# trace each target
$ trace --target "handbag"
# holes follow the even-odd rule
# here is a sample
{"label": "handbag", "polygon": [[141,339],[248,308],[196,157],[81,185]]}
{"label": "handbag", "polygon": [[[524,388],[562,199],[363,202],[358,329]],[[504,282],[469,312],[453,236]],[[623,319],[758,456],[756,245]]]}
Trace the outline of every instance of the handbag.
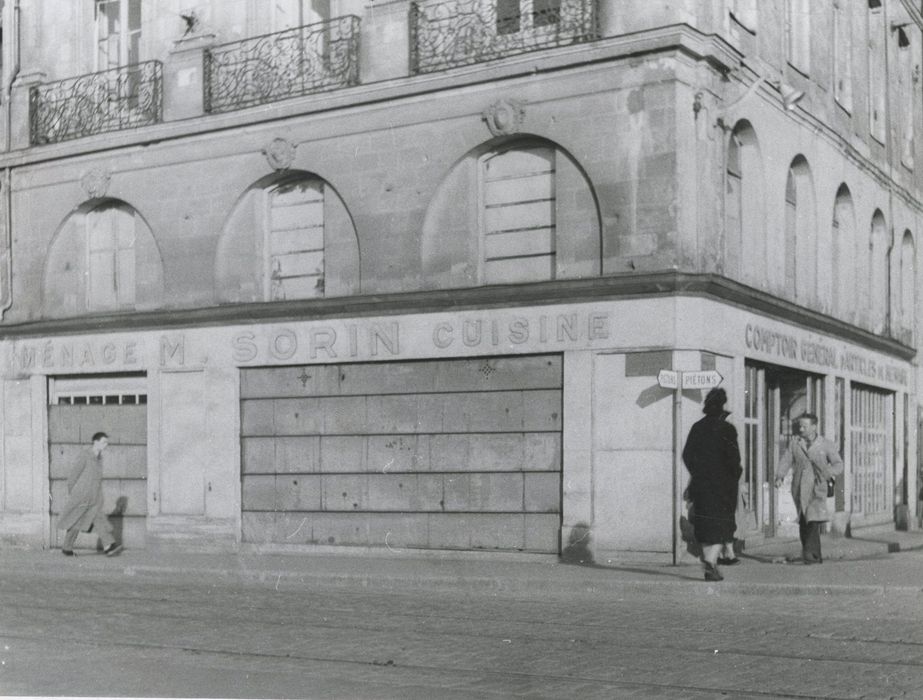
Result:
{"label": "handbag", "polygon": [[830,498],[835,495],[835,486],[836,480],[832,477],[827,480],[827,497]]}

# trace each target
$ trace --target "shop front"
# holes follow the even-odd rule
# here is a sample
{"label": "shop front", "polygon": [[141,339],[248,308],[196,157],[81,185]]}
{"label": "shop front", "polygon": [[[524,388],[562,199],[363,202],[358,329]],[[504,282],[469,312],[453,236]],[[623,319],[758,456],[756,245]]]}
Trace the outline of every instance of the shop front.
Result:
{"label": "shop front", "polygon": [[742,425],[742,449],[744,465],[741,514],[742,537],[797,536],[797,517],[789,492],[788,480],[780,489],[774,487],[777,464],[792,437],[792,421],[804,412],[818,416],[819,432],[835,442],[844,461],[846,471],[836,484],[828,509],[835,514],[829,527],[842,533],[869,526],[894,525],[909,506],[907,485],[916,480],[912,469],[908,469],[909,455],[916,438],[911,414],[912,374],[910,363],[863,347],[752,317],[744,327],[744,368]]}
{"label": "shop front", "polygon": [[254,323],[207,327],[4,340],[5,366],[0,386],[2,455],[0,542],[39,547],[58,546],[56,523],[68,467],[96,430],[107,431],[112,441],[104,482],[108,510],[118,521],[127,547],[166,547],[229,551],[315,551],[319,549],[378,548],[559,554],[578,546],[602,562],[623,559],[670,561],[677,553],[676,534],[687,476],[676,450],[700,412],[705,389],[672,390],[657,382],[662,370],[716,372],[728,393],[744,459],[738,532],[742,539],[791,536],[798,531],[788,491],[774,488],[776,465],[791,435],[792,418],[806,411],[818,415],[822,432],[839,444],[847,466],[834,500],[837,528],[892,524],[901,505],[913,515],[917,476],[906,468],[917,448],[909,361],[708,299],[665,297],[493,309]]}

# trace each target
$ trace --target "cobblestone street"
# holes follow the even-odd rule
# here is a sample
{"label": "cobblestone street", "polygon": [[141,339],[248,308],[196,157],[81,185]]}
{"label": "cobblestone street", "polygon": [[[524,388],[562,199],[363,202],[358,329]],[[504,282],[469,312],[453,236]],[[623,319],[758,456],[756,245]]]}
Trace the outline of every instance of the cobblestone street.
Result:
{"label": "cobblestone street", "polygon": [[[605,592],[546,592],[434,589],[380,590],[364,585],[295,585],[282,577],[253,581],[183,578],[153,580],[112,567],[110,576],[68,575],[64,560],[55,576],[8,566],[0,576],[1,691],[5,695],[49,695],[356,698],[475,698],[479,697],[588,698],[834,697],[853,698],[919,697],[923,683],[923,595],[918,587],[853,589],[726,587],[696,581],[694,567],[685,567],[682,577]],[[882,571],[921,570],[923,554],[917,551],[883,559]],[[855,561],[825,564],[826,575],[847,580]],[[758,566],[775,574],[781,567],[749,561],[735,570],[759,577]],[[579,578],[583,570],[570,567],[566,573]]]}

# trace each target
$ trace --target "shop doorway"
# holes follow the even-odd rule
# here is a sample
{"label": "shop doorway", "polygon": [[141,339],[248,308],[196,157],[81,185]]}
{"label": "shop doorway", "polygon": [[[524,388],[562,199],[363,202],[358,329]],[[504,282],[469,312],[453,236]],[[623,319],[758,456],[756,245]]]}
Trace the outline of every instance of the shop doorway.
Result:
{"label": "shop doorway", "polygon": [[[106,452],[103,475],[104,508],[113,527],[113,534],[117,541],[132,549],[143,548],[145,543],[147,502],[147,405],[146,377],[142,375],[120,375],[114,376],[49,378],[49,412],[48,417],[51,547],[59,547],[65,534],[57,529],[57,519],[67,495],[67,478],[81,451],[87,449],[93,434],[101,430],[109,435],[110,445]],[[92,533],[79,535],[77,547],[93,547],[98,539]]]}
{"label": "shop doorway", "polygon": [[774,483],[778,463],[792,436],[792,422],[798,415],[808,412],[818,416],[820,433],[824,432],[824,380],[822,376],[778,366],[747,362],[745,368],[746,372],[744,425],[742,445],[743,471],[741,482],[741,501],[738,517],[741,536],[762,535],[768,537],[798,535],[797,514],[790,498],[780,497],[780,493],[787,493],[786,486],[776,490]]}

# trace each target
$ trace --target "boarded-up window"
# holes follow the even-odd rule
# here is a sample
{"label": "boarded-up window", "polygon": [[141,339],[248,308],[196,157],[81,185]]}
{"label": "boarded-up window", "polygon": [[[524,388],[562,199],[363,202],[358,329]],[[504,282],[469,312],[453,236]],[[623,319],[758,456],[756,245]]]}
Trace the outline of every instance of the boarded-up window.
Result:
{"label": "boarded-up window", "polygon": [[797,191],[794,172],[790,170],[787,178],[785,194],[785,252],[786,286],[790,289],[794,290],[796,286],[796,258],[798,207],[797,198]]}
{"label": "boarded-up window", "polygon": [[788,48],[788,60],[791,65],[804,74],[808,74],[810,70],[810,48],[811,14],[810,0],[787,0],[786,29]]}
{"label": "boarded-up window", "polygon": [[519,282],[546,280],[554,278],[555,262],[555,159],[552,149],[538,147],[514,150],[484,158],[481,170],[482,194],[481,283]]}
{"label": "boarded-up window", "polygon": [[324,296],[324,198],[323,183],[313,180],[301,180],[276,187],[268,193],[268,215],[266,245],[266,295],[269,300],[300,299]]}
{"label": "boarded-up window", "polygon": [[106,205],[87,213],[87,301],[89,310],[111,310],[133,308],[135,300],[135,213],[125,205]]}
{"label": "boarded-up window", "polygon": [[889,279],[888,272],[889,264],[888,237],[887,228],[884,216],[879,209],[873,217],[870,235],[870,304],[871,326],[876,333],[884,332],[888,327],[889,299]]}
{"label": "boarded-up window", "polygon": [[885,61],[886,61],[884,40],[885,34],[885,22],[883,9],[880,0],[868,0],[868,30],[869,106],[870,132],[873,137],[881,143],[885,143],[886,89],[887,76]]}
{"label": "boarded-up window", "polygon": [[834,309],[837,317],[843,320],[851,321],[855,318],[857,298],[857,281],[860,277],[856,264],[862,260],[856,256],[857,248],[855,229],[855,217],[851,195],[847,186],[842,184],[836,195],[832,228],[834,296]]}
{"label": "boarded-up window", "polygon": [[915,249],[913,237],[910,231],[905,231],[902,241],[901,250],[901,278],[900,282],[901,296],[901,329],[906,332],[902,335],[902,340],[909,345],[913,344],[913,335],[915,311]]}
{"label": "boarded-up window", "polygon": [[835,0],[833,9],[834,15],[834,91],[837,102],[848,111],[852,112],[852,82],[853,76],[852,57],[851,21],[847,0]]}
{"label": "boarded-up window", "polygon": [[786,282],[794,293],[795,300],[801,304],[812,304],[817,302],[817,257],[816,253],[817,235],[814,226],[814,198],[809,165],[803,156],[799,156],[794,159],[790,168],[786,185],[785,238]]}
{"label": "boarded-up window", "polygon": [[736,270],[742,264],[739,259],[742,246],[743,233],[742,226],[742,175],[740,159],[741,146],[738,134],[734,133],[730,138],[727,157],[727,169],[725,203],[725,217],[726,237],[730,267]]}

